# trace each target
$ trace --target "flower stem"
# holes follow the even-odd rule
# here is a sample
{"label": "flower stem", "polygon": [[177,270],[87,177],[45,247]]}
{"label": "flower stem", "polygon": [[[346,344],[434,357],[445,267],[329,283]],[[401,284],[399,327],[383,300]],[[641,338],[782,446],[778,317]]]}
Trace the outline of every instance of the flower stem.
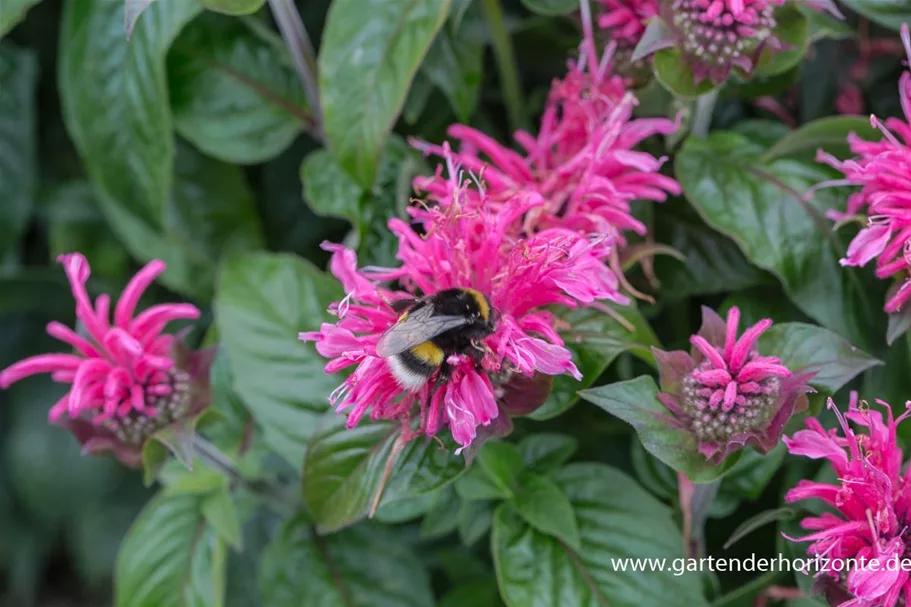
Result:
{"label": "flower stem", "polygon": [[514,52],[508,31],[505,24],[504,13],[499,0],[482,0],[482,5],[492,38],[492,43],[495,59],[497,63],[501,86],[510,126],[512,131],[525,127],[525,119],[520,80]]}
{"label": "flower stem", "polygon": [[317,84],[317,64],[314,49],[293,0],[269,0],[270,7],[274,18],[280,32],[285,41],[296,67],[305,90],[313,119],[313,135],[318,139],[323,140],[323,123]]}
{"label": "flower stem", "polygon": [[260,479],[248,479],[237,469],[233,461],[216,446],[202,436],[195,434],[194,444],[197,457],[211,467],[225,474],[232,484],[239,485],[273,505],[275,509],[283,514],[290,514],[297,510],[298,506],[291,496],[282,487]]}
{"label": "flower stem", "polygon": [[687,556],[691,558],[699,558],[703,556],[705,551],[704,528],[710,509],[719,489],[721,480],[717,479],[708,483],[700,484],[694,483],[682,473],[678,473],[678,482],[681,511],[683,515],[683,530],[684,548]]}
{"label": "flower stem", "polygon": [[697,98],[695,112],[690,132],[693,136],[701,138],[706,137],[710,129],[712,117],[719,92],[718,88],[713,90]]}

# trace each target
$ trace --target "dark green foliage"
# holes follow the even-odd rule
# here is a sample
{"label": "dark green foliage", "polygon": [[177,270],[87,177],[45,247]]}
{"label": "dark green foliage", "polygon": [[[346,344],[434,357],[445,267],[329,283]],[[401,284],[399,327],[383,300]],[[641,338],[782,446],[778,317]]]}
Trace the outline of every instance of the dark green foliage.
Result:
{"label": "dark green foliage", "polygon": [[[843,0],[845,22],[791,2],[776,11],[783,52],[763,54],[753,78],[697,83],[680,50],[662,49],[636,73],[637,117],[682,117],[678,134],[647,139],[640,148],[667,160],[661,172],[677,179],[683,191],[660,204],[632,202],[648,236],[629,233],[626,279],[643,296],[629,306],[554,311],[582,380],[559,374],[543,406],[503,427],[478,428],[483,437],[461,454],[448,431],[407,441],[414,426],[365,418],[353,429],[326,399],[347,376],[324,374],[326,359],[296,337],[334,321],[328,306],[347,295],[327,269],[322,241],[343,242],[358,253],[360,265],[396,267],[397,240],[386,227],[391,218],[407,218],[414,177],[432,175],[438,161],[413,149],[414,138],[439,143],[452,123],[465,123],[510,146],[514,127],[536,132],[552,80],[563,77],[582,37],[577,0],[0,0],[0,369],[34,354],[64,349],[44,332],[50,320],[75,326],[73,300],[56,255],[80,250],[93,265],[88,292],[118,294],[143,263],[162,258],[169,267],[139,306],[189,300],[203,311],[187,336],[190,345],[220,347],[211,374],[213,403],[195,428],[208,442],[184,444],[189,470],[158,443],[148,444],[146,477],[107,458],[81,456],[75,438],[46,420],[65,388],[41,376],[0,391],[0,607],[459,607],[750,607],[770,586],[809,588],[810,579],[789,573],[622,571],[614,558],[683,559],[695,547],[712,556],[805,556],[778,532],[796,533],[799,509],[784,507],[781,496],[799,480],[832,473],[777,446],[765,456],[746,448],[717,465],[708,465],[690,432],[670,424],[660,402],[654,349],[688,349],[703,307],[742,310],[741,328],[767,317],[776,321],[757,346],[792,369],[815,372],[808,408],[785,428],[791,434],[831,396],[843,406],[850,390],[900,406],[911,394],[911,312],[886,317],[881,308],[888,286],[868,269],[838,264],[858,227],[850,222],[835,231],[827,211],[844,210],[851,188],[835,187],[804,196],[814,184],[840,176],[814,159],[818,148],[843,159],[852,155],[846,136],[880,137],[864,114],[898,115],[899,56],[891,50],[873,58],[858,84],[864,105],[860,116],[834,116],[836,99],[869,37],[897,42],[896,29],[911,18],[911,5],[889,0]],[[697,107],[718,88],[708,136],[690,132]],[[681,474],[699,483],[694,504],[681,503]],[[788,602],[789,607],[822,607],[807,597]],[[911,442],[911,424],[898,431],[905,447]],[[189,449],[204,444],[223,459]]]}

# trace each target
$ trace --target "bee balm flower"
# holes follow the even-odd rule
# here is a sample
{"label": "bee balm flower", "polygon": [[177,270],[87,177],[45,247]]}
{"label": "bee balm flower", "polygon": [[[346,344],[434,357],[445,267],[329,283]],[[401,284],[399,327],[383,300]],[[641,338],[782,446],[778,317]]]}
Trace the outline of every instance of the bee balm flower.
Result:
{"label": "bee balm flower", "polygon": [[[371,418],[402,420],[409,434],[413,417],[420,417],[416,433],[433,436],[446,424],[463,449],[473,441],[481,428],[502,422],[501,399],[514,388],[513,379],[565,374],[581,377],[555,328],[556,319],[544,306],[576,307],[604,300],[628,302],[617,290],[617,278],[603,262],[613,243],[603,239],[590,240],[566,229],[545,230],[527,239],[514,238],[510,230],[517,217],[544,203],[540,199],[516,197],[494,209],[482,190],[471,190],[457,180],[455,167],[450,166],[446,204],[411,211],[424,228],[420,235],[402,220],[390,220],[390,228],[399,238],[400,267],[358,269],[355,253],[338,245],[323,245],[333,253],[330,270],[343,284],[347,296],[330,309],[339,317],[335,324],[324,323],[319,332],[301,333],[301,340],[315,342],[318,353],[332,360],[325,366],[328,374],[355,365],[356,369],[330,398],[340,411],[349,408],[348,427],[354,427],[369,410]],[[452,371],[448,381],[440,382],[436,372],[420,387],[400,385],[387,359],[377,356],[376,347],[382,335],[399,319],[394,303],[454,288],[472,288],[487,297],[495,310],[495,330],[482,341],[486,352],[479,363],[471,356],[452,354],[446,360]],[[376,281],[397,281],[403,289],[395,290],[380,287]]]}
{"label": "bee balm flower", "polygon": [[198,318],[199,310],[191,304],[163,304],[154,306],[133,316],[141,295],[154,279],[165,270],[165,264],[157,260],[150,262],[130,280],[115,308],[112,323],[110,316],[110,297],[102,294],[92,304],[85,287],[90,271],[89,264],[82,254],[72,253],[58,257],[65,270],[76,302],[76,316],[88,333],[85,338],[57,321],[49,323],[47,333],[74,348],[72,353],[42,354],[17,362],[0,372],[0,388],[4,389],[23,378],[49,372],[54,381],[73,386],[50,410],[49,420],[72,431],[88,453],[110,450],[127,465],[139,466],[142,444],[157,430],[199,412],[206,405],[210,353],[187,351],[175,336],[161,333],[172,320]]}
{"label": "bee balm flower", "polygon": [[607,32],[611,40],[616,42],[621,50],[632,50],[639,42],[645,31],[648,21],[659,13],[659,0],[599,0],[601,10],[597,20],[598,26]]}
{"label": "bee balm flower", "polygon": [[703,307],[703,324],[698,334],[691,337],[692,352],[666,352],[653,348],[659,371],[662,392],[657,396],[673,415],[673,421],[691,432],[698,442],[700,451],[711,463],[718,463],[728,455],[748,444],[764,454],[776,445],[785,424],[794,412],[807,407],[804,393],[811,390],[805,383],[811,378],[809,374],[794,375],[776,357],[760,355],[756,349],[756,341],[773,323],[766,319],[749,328],[738,339],[739,309],[732,306],[725,322],[712,310]]}
{"label": "bee balm flower", "polygon": [[[830,218],[838,220],[861,213],[867,213],[867,224],[850,243],[846,256],[840,263],[847,266],[863,266],[876,258],[876,275],[880,278],[896,277],[899,285],[886,302],[884,309],[890,313],[899,311],[911,296],[911,146],[911,73],[906,71],[900,78],[899,92],[905,119],[889,118],[883,123],[871,116],[871,122],[882,130],[885,136],[884,140],[877,142],[864,141],[852,133],[848,138],[854,158],[843,162],[821,150],[817,152],[817,160],[825,163],[844,173],[845,179],[821,184],[817,187],[832,185],[854,185],[862,187],[848,198],[847,213],[829,212]],[[906,23],[902,28],[902,39],[911,62],[911,35]]]}
{"label": "bee balm flower", "polygon": [[708,77],[717,85],[723,83],[728,77],[732,69],[736,67],[748,74],[753,70],[764,47],[781,48],[781,44],[773,34],[776,23],[773,4],[782,4],[784,0],[672,0],[663,4],[662,15],[677,39],[677,44],[691,65],[697,83]]}
{"label": "bee balm flower", "polygon": [[[565,228],[584,234],[610,234],[621,247],[624,243],[622,232],[646,233],[646,226],[632,215],[630,205],[633,200],[665,201],[669,194],[680,194],[679,183],[659,172],[664,160],[632,148],[651,135],[674,133],[680,124],[664,118],[632,119],[632,112],[637,102],[634,95],[626,91],[623,79],[612,74],[609,50],[600,64],[592,54],[593,43],[585,41],[580,61],[571,64],[566,78],[553,82],[537,136],[519,130],[514,137],[526,153],[520,154],[500,144],[478,130],[462,125],[452,125],[448,131],[449,136],[460,141],[460,150],[453,156],[466,169],[483,178],[488,203],[495,209],[518,196],[539,196],[542,202],[519,217],[514,227],[515,232],[528,234],[550,228]],[[434,197],[437,192],[447,190],[445,179],[438,177],[415,179],[415,188]],[[449,153],[446,147],[416,141],[415,146],[425,153],[444,157]]]}
{"label": "bee balm flower", "polygon": [[[911,401],[905,404],[906,411],[896,419],[887,403],[877,400],[886,413],[858,407],[857,393],[852,393],[848,412],[843,417],[832,400],[828,398],[828,408],[836,414],[841,428],[841,435],[835,430],[826,431],[814,417],[807,420],[805,429],[784,440],[790,454],[828,460],[838,480],[833,484],[802,480],[785,495],[788,503],[818,498],[833,511],[805,518],[800,523],[810,534],[797,538],[785,537],[792,542],[809,542],[808,554],[829,557],[819,561],[824,567],[817,574],[823,588],[835,586],[844,600],[833,604],[862,607],[893,607],[906,604],[911,594],[911,581],[907,568],[886,566],[890,559],[907,559],[909,554],[908,517],[911,512],[911,494],[907,480],[911,469],[902,470],[904,455],[897,443],[896,430],[899,423],[910,415]],[[864,559],[868,566],[847,571],[827,565],[838,560],[845,562],[849,559]],[[861,434],[856,433],[848,422],[867,431]]]}

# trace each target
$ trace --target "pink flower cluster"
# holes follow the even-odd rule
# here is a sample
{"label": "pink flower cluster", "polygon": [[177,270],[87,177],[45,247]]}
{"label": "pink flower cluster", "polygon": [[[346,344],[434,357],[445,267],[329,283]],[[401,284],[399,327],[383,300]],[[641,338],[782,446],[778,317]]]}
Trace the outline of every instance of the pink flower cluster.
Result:
{"label": "pink flower cluster", "polygon": [[[355,253],[338,245],[323,245],[333,253],[330,269],[343,285],[347,296],[330,309],[339,318],[335,324],[324,323],[318,332],[301,333],[301,340],[315,342],[319,354],[332,359],[325,368],[328,374],[353,366],[357,367],[329,399],[339,410],[350,409],[347,426],[354,427],[369,410],[371,419],[401,419],[408,433],[416,404],[420,417],[417,433],[433,436],[446,424],[463,449],[473,441],[480,426],[489,426],[501,413],[497,402],[514,377],[567,374],[582,378],[556,330],[556,318],[543,307],[555,305],[573,308],[601,301],[628,302],[618,290],[618,277],[603,263],[614,243],[606,237],[587,238],[564,228],[545,229],[527,238],[515,237],[514,223],[526,213],[545,204],[539,196],[518,196],[494,206],[483,188],[472,188],[450,161],[447,179],[438,174],[429,207],[411,209],[421,233],[402,220],[391,220],[388,227],[398,238],[400,267],[358,269]],[[453,370],[447,382],[437,382],[434,376],[415,391],[399,383],[387,360],[379,357],[375,349],[380,338],[400,317],[392,304],[454,287],[475,289],[488,297],[498,316],[494,332],[483,340],[486,352],[479,366],[470,356],[452,355],[447,361]],[[396,291],[379,286],[378,281],[396,281],[402,288]]]}
{"label": "pink flower cluster", "polygon": [[620,48],[631,49],[637,45],[645,31],[648,21],[659,14],[659,0],[599,0],[600,12],[597,22],[599,27],[607,31],[611,40],[616,42]]}
{"label": "pink flower cluster", "polygon": [[808,373],[792,373],[776,357],[760,355],[756,348],[757,339],[773,324],[770,319],[763,320],[748,329],[738,338],[740,310],[732,306],[725,322],[712,310],[703,307],[703,323],[698,334],[691,337],[692,352],[679,351],[667,352],[652,348],[658,366],[662,392],[657,396],[673,416],[673,422],[691,432],[698,442],[699,450],[711,462],[716,463],[749,443],[763,454],[777,445],[784,426],[793,413],[806,407],[807,382],[813,377]]}
{"label": "pink flower cluster", "polygon": [[[413,180],[416,191],[426,194],[426,205],[409,209],[420,230],[394,219],[388,225],[399,241],[400,268],[357,270],[354,253],[333,245],[332,271],[344,284],[347,297],[332,308],[339,321],[300,336],[330,360],[326,372],[357,367],[330,399],[340,410],[350,408],[348,424],[353,427],[369,410],[371,418],[411,420],[416,407],[420,412],[419,433],[433,436],[446,423],[462,448],[514,404],[524,399],[540,406],[544,383],[537,378],[563,374],[581,377],[557,331],[558,321],[547,306],[572,308],[610,301],[625,305],[630,300],[618,290],[624,279],[618,269],[617,249],[625,244],[624,232],[646,233],[646,226],[632,216],[630,204],[635,199],[661,201],[681,191],[676,181],[659,173],[663,160],[632,148],[651,135],[673,133],[679,124],[667,119],[631,119],[636,97],[626,91],[626,81],[612,73],[612,49],[597,59],[589,16],[579,61],[570,63],[567,77],[553,83],[537,136],[519,131],[514,137],[525,153],[514,152],[480,131],[464,125],[453,125],[447,132],[461,143],[456,153],[445,143],[412,142],[419,150],[443,159],[447,170]],[[479,365],[469,356],[452,356],[447,362],[452,371],[446,382],[436,382],[437,374],[415,391],[401,385],[387,361],[377,356],[376,344],[398,317],[393,302],[432,295],[447,288],[473,288],[486,296],[497,313],[495,331],[483,340],[486,353]],[[377,281],[395,281],[403,290],[383,289]],[[534,390],[537,396],[515,397],[520,390]]]}
{"label": "pink flower cluster", "polygon": [[0,388],[5,389],[17,381],[36,374],[49,373],[54,381],[73,386],[49,411],[50,421],[74,431],[87,453],[112,449],[125,464],[138,465],[142,443],[156,430],[201,409],[204,405],[191,388],[195,382],[207,382],[208,359],[205,353],[193,354],[183,351],[177,337],[162,332],[172,320],[199,318],[199,310],[191,304],[158,304],[134,316],[140,297],[155,278],[165,270],[165,264],[158,260],[151,261],[130,280],[110,317],[111,298],[102,294],[93,303],[85,290],[91,267],[83,255],[74,253],[60,256],[76,302],[76,316],[88,335],[82,336],[59,322],[49,322],[46,332],[74,349],[73,353],[42,354],[17,362],[0,372]]}
{"label": "pink flower cluster", "polygon": [[[911,146],[911,73],[904,72],[899,83],[899,91],[905,119],[889,118],[883,123],[871,116],[871,123],[882,130],[885,139],[877,142],[864,141],[852,133],[848,139],[855,158],[843,162],[819,149],[816,159],[841,171],[846,178],[820,185],[852,185],[862,188],[850,196],[846,213],[829,212],[831,219],[840,220],[863,213],[867,216],[867,224],[851,242],[845,258],[841,260],[842,265],[863,266],[876,258],[876,275],[881,278],[896,277],[898,285],[885,304],[885,310],[890,313],[899,311],[911,296]],[[905,24],[902,28],[902,38],[911,61],[911,35]]]}
{"label": "pink flower cluster", "polygon": [[[902,471],[904,453],[897,443],[896,428],[911,412],[907,411],[895,419],[889,404],[878,400],[887,415],[858,405],[857,393],[852,393],[848,412],[843,416],[830,398],[827,407],[834,412],[841,426],[841,433],[834,429],[828,431],[814,418],[808,418],[805,429],[784,440],[790,453],[816,459],[827,459],[834,470],[837,480],[834,484],[802,480],[785,495],[788,503],[817,498],[835,511],[802,519],[801,526],[811,533],[798,538],[784,537],[795,542],[810,542],[808,553],[835,559],[864,559],[868,563],[874,559],[880,564],[846,572],[832,568],[822,570],[817,575],[839,588],[843,602],[833,603],[845,607],[890,607],[911,602],[911,581],[907,568],[885,566],[891,558],[907,559],[911,553],[911,541],[908,536],[908,521],[911,514],[911,467]],[[858,435],[848,422],[867,431]],[[910,400],[905,409],[911,408]]]}
{"label": "pink flower cluster", "polygon": [[[537,136],[520,130],[515,135],[516,142],[524,149],[524,154],[517,153],[475,129],[459,124],[449,127],[448,134],[461,143],[454,157],[463,167],[483,178],[487,197],[492,209],[499,209],[515,197],[537,196],[544,202],[529,210],[516,225],[516,231],[526,234],[557,227],[566,228],[580,233],[619,236],[618,243],[624,245],[623,233],[629,231],[644,235],[646,227],[632,215],[630,205],[633,200],[665,201],[669,194],[678,195],[681,189],[675,180],[659,172],[665,160],[632,148],[651,135],[674,133],[680,124],[664,118],[631,119],[637,98],[627,91],[624,80],[612,72],[610,48],[598,62],[591,39],[581,45],[580,60],[570,63],[567,77],[553,82]],[[446,189],[442,176],[416,182],[418,188],[432,194]],[[416,141],[414,145],[429,155],[445,156],[444,147]]]}

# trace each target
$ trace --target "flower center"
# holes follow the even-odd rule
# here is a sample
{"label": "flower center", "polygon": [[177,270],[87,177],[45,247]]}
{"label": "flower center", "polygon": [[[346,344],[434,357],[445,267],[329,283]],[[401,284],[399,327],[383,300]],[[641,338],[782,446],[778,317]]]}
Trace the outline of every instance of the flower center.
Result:
{"label": "flower center", "polygon": [[173,369],[158,374],[147,382],[143,390],[145,412],[132,408],[125,415],[103,420],[102,425],[114,434],[118,440],[127,445],[140,446],[154,433],[164,427],[184,417],[189,409],[190,402],[189,375],[182,371]]}
{"label": "flower center", "polygon": [[682,49],[688,57],[709,67],[736,66],[738,58],[751,56],[763,41],[767,40],[776,24],[771,5],[745,7],[737,16],[727,8],[722,0],[673,0],[671,6],[672,24],[679,33],[682,41]]}
{"label": "flower center", "polygon": [[[723,443],[740,434],[763,431],[776,412],[781,385],[780,379],[774,376],[740,385],[733,381],[720,387],[716,384],[710,386],[700,382],[692,373],[684,378],[682,383],[683,395],[683,411],[691,420],[692,430],[699,441],[707,443]],[[706,371],[713,369],[706,360],[695,372]]]}

